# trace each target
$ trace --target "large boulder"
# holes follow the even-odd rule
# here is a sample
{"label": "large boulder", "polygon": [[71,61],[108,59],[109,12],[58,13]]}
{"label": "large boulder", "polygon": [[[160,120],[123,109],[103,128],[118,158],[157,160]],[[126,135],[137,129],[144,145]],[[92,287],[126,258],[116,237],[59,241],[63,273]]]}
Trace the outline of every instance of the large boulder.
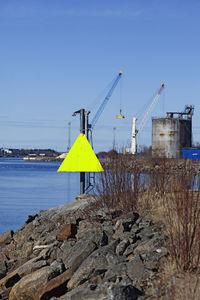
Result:
{"label": "large boulder", "polygon": [[107,257],[109,255],[113,255],[114,257],[114,252],[112,248],[109,246],[105,246],[105,247],[97,249],[89,256],[84,261],[76,271],[73,275],[67,286],[69,290],[70,289],[74,289],[75,288],[83,282],[87,281],[91,278],[103,273],[103,274],[107,271],[109,263]]}
{"label": "large boulder", "polygon": [[52,300],[56,299],[63,300],[117,300],[138,300],[143,299],[143,291],[140,290],[132,285],[113,284],[107,283],[102,285],[103,284],[96,285],[92,284],[86,285],[88,284],[84,284],[78,287],[67,293],[59,298],[52,298]]}
{"label": "large boulder", "polygon": [[51,279],[57,276],[61,273],[61,266],[56,264],[57,265],[47,266],[40,269],[32,273],[25,276],[19,281],[14,285],[10,293],[9,298],[11,300],[25,300],[29,299],[30,300],[35,300],[37,295],[38,295],[38,290],[43,286]]}
{"label": "large boulder", "polygon": [[66,256],[64,252],[63,255],[62,259],[64,263],[66,269],[68,269],[72,271],[73,272],[75,272],[84,260],[96,249],[96,245],[91,238],[88,240],[79,240],[72,248],[72,252]]}
{"label": "large boulder", "polygon": [[14,233],[11,229],[10,231],[6,232],[3,234],[2,235],[0,238],[0,246],[8,244],[12,241],[12,238]]}

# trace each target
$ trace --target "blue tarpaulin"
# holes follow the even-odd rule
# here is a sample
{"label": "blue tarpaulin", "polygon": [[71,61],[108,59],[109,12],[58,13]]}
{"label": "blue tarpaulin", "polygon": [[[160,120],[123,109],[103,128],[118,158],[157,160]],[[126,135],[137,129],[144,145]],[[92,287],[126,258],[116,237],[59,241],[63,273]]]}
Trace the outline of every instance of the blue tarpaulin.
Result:
{"label": "blue tarpaulin", "polygon": [[182,149],[182,158],[189,159],[200,160],[200,149],[195,149],[189,148],[191,149]]}

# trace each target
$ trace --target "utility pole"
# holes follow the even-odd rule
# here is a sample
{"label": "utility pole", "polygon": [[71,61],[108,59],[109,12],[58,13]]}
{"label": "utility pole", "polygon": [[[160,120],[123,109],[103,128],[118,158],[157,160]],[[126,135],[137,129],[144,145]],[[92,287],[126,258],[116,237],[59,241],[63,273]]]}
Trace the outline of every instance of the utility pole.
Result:
{"label": "utility pole", "polygon": [[71,147],[71,122],[68,122],[68,144],[67,151],[68,153]]}
{"label": "utility pole", "polygon": [[116,146],[115,143],[115,137],[116,127],[113,127],[113,149],[114,151]]}

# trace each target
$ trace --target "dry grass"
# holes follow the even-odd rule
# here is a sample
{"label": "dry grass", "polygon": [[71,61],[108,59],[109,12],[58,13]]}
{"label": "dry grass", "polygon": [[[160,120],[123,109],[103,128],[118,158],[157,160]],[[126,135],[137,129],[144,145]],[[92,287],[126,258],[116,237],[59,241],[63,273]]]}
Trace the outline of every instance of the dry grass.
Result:
{"label": "dry grass", "polygon": [[127,172],[127,157],[123,156],[119,156],[110,158],[109,168],[105,169],[103,173],[99,174],[98,183],[96,189],[98,195],[96,205],[106,208],[107,211],[122,210],[125,214],[125,212],[137,210],[138,204],[138,200],[141,196],[144,191],[144,184],[142,180],[142,175],[137,165],[133,163],[133,172]]}
{"label": "dry grass", "polygon": [[147,289],[146,294],[146,299],[153,300],[190,300],[188,299],[195,300],[200,300],[200,279],[199,274],[193,274],[189,272],[178,272],[175,263],[171,259],[167,259],[162,265],[160,269],[160,273],[154,279],[151,286]]}

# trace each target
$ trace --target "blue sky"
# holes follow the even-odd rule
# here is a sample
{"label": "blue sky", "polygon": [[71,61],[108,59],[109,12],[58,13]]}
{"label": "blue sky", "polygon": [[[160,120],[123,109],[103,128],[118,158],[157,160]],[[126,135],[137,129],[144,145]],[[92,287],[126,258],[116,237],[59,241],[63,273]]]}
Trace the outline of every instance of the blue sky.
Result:
{"label": "blue sky", "polygon": [[[151,116],[164,116],[166,111],[182,111],[187,103],[195,106],[193,121],[193,138],[194,142],[200,142],[200,128],[199,123],[200,103],[199,99],[200,81],[200,0],[171,0],[167,1],[159,0],[100,0],[53,0],[0,0],[0,99],[1,103],[0,116],[0,147],[53,148],[59,151],[66,151],[68,144],[68,122],[71,122],[71,144],[79,134],[79,117],[72,117],[72,113],[81,108],[91,109],[91,120],[106,95],[105,88],[121,69],[124,73],[120,81],[97,123],[93,134],[95,151],[112,149],[115,126],[115,142],[119,149],[130,144],[132,121],[133,116],[139,117],[138,126],[143,115],[137,112],[144,112],[144,106],[149,103],[163,82],[166,82],[166,87],[138,139],[138,145],[151,145]],[[115,119],[119,113],[120,105],[126,118],[122,120]],[[94,108],[94,102],[98,102]]]}

